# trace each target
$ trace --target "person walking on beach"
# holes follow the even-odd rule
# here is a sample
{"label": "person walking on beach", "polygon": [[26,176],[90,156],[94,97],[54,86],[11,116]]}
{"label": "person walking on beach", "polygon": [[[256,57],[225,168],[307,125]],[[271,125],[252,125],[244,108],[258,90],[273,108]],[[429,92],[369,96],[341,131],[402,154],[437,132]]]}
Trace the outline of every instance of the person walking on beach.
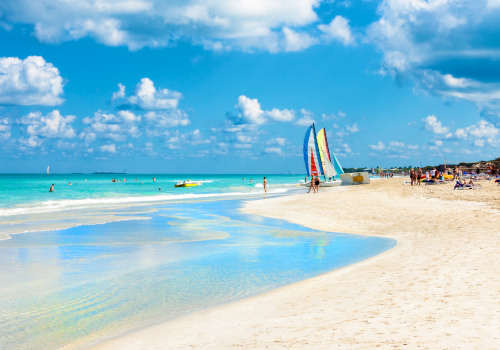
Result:
{"label": "person walking on beach", "polygon": [[420,185],[420,180],[422,176],[422,171],[420,167],[417,168],[416,179],[417,185]]}
{"label": "person walking on beach", "polygon": [[315,192],[319,192],[320,182],[320,181],[319,177],[316,176],[314,180],[315,190]]}
{"label": "person walking on beach", "polygon": [[54,185],[53,183],[50,187],[49,192],[54,192],[55,190],[54,189]]}
{"label": "person walking on beach", "polygon": [[313,191],[315,194],[316,190],[314,183],[316,182],[314,182],[314,178],[312,175],[310,185],[308,193],[310,193],[311,189],[313,189]]}
{"label": "person walking on beach", "polygon": [[267,180],[265,176],[263,179],[263,184],[265,193],[267,193]]}

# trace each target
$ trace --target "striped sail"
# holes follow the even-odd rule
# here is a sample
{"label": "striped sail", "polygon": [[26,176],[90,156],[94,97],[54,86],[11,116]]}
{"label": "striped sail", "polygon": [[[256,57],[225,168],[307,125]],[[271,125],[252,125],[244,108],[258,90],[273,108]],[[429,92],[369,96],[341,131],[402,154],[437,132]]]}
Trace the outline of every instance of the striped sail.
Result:
{"label": "striped sail", "polygon": [[[328,159],[331,163],[330,153],[326,136],[326,132],[324,128],[320,130],[317,135],[317,140],[319,149],[325,154],[327,160]],[[323,161],[323,157],[320,155],[322,158]]]}
{"label": "striped sail", "polygon": [[306,170],[308,176],[318,176],[324,174],[320,158],[319,153],[314,126],[314,123],[307,131],[305,137],[303,150],[304,154],[304,158]]}
{"label": "striped sail", "polygon": [[317,135],[317,140],[320,157],[325,175],[328,177],[334,177],[338,173],[334,167],[331,162],[330,153],[327,140],[326,135],[325,129],[321,129]]}

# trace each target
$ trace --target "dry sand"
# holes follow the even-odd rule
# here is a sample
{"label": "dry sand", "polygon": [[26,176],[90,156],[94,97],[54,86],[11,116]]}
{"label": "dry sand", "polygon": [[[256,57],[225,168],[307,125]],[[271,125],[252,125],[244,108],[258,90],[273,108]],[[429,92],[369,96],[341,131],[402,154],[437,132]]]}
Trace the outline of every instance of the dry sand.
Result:
{"label": "dry sand", "polygon": [[322,191],[318,194],[303,194],[250,202],[244,208],[244,212],[284,219],[316,229],[396,238],[399,244],[392,250],[354,265],[260,295],[187,316],[120,337],[99,345],[100,349],[179,349],[194,348],[224,349],[228,348],[261,349],[267,348],[350,349],[417,349],[500,349],[500,186],[483,180],[483,190],[453,191],[452,184],[429,186],[403,186],[401,178],[374,181],[369,185],[345,187]]}

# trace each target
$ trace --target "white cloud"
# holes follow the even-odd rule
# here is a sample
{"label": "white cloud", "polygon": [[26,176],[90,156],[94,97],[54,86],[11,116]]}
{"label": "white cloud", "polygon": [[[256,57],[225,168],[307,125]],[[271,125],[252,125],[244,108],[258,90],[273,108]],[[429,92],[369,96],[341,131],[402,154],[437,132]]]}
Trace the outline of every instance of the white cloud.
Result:
{"label": "white cloud", "polygon": [[241,143],[237,143],[233,146],[239,149],[249,149],[253,146],[250,144]]}
{"label": "white cloud", "polygon": [[59,70],[50,63],[46,62],[43,57],[37,56],[30,56],[23,60],[16,57],[4,57],[0,58],[0,104],[27,105],[43,105],[50,106],[62,104],[63,100],[60,96],[63,92],[63,80],[60,75]]}
{"label": "white cloud", "polygon": [[150,124],[154,128],[160,128],[182,126],[186,126],[191,123],[186,113],[178,109],[171,111],[150,111],[145,114],[144,117]]}
{"label": "white cloud", "polygon": [[401,142],[393,141],[392,140],[389,144],[390,147],[396,148],[400,148],[405,147],[405,144]]}
{"label": "white cloud", "polygon": [[500,7],[500,0],[487,0],[487,7],[490,8],[495,8]]}
{"label": "white cloud", "polygon": [[426,90],[450,99],[462,99],[475,103],[483,115],[495,124],[500,123],[500,85],[496,68],[500,54],[497,43],[500,31],[500,7],[495,6],[498,0],[481,1],[429,0],[383,0],[379,6],[381,18],[369,27],[367,39],[377,45],[383,53],[382,73],[389,73],[399,81],[410,79],[414,81],[419,90]]}
{"label": "white cloud", "polygon": [[274,108],[271,110],[266,112],[265,114],[271,119],[277,121],[284,122],[288,122],[293,120],[295,116],[295,111],[286,109],[281,110]]}
{"label": "white cloud", "polygon": [[344,143],[340,145],[343,147],[344,152],[350,154],[348,153],[352,153],[352,151],[350,147],[347,143]]}
{"label": "white cloud", "polygon": [[[240,95],[238,98],[238,102],[235,108],[237,108],[240,112],[236,120],[230,121],[230,125],[226,129],[226,131],[232,132],[241,131],[244,127],[240,124],[245,124],[257,126],[265,124],[270,120],[281,122],[287,122],[292,121],[295,117],[295,110],[284,109],[282,110],[275,108],[268,110],[263,110],[259,101],[248,97],[244,95]],[[241,125],[234,125],[235,122]]]}
{"label": "white cloud", "polygon": [[284,35],[284,51],[288,52],[301,51],[317,43],[319,41],[306,33],[299,33],[285,26],[282,30]]}
{"label": "white cloud", "polygon": [[81,133],[80,133],[79,137],[85,141],[90,142],[99,138],[106,138],[115,141],[125,141],[128,136],[136,138],[140,136],[141,134],[138,127],[133,123],[141,120],[141,118],[130,112],[126,111],[119,111],[117,115],[110,113],[105,113],[101,111],[95,112],[93,117],[87,117],[82,120],[83,123],[90,126]]}
{"label": "white cloud", "polygon": [[10,129],[11,131],[11,128],[9,120],[6,118],[2,118],[4,119],[0,119],[0,140],[6,140],[10,138],[11,134]]}
{"label": "white cloud", "polygon": [[478,147],[484,147],[485,143],[486,142],[482,139],[477,139],[479,140],[475,140],[474,145]]}
{"label": "white cloud", "polygon": [[[345,128],[339,128],[341,127],[337,124],[333,124],[334,129],[340,129],[335,133],[338,138],[343,138],[352,134],[360,131],[360,130],[357,123],[355,123],[351,125],[346,125]],[[332,117],[333,116],[329,116],[326,118],[331,119]],[[345,114],[341,117],[341,118],[345,117]],[[325,117],[322,118],[325,119]],[[333,117],[336,118],[338,117]]]}
{"label": "white cloud", "polygon": [[322,114],[322,120],[338,120],[342,119],[346,117],[346,113],[341,111],[340,111],[336,114]]}
{"label": "white cloud", "polygon": [[192,0],[180,1],[142,0],[101,0],[59,1],[55,7],[52,0],[39,0],[35,3],[28,0],[2,2],[0,6],[3,21],[8,25],[21,23],[33,25],[35,36],[41,41],[55,43],[87,37],[110,46],[125,45],[134,50],[147,46],[152,47],[162,47],[177,41],[189,41],[211,49],[239,48],[244,50],[261,49],[275,51],[280,47],[278,35],[283,27],[295,28],[309,25],[318,19],[315,9],[319,4],[320,0],[261,0],[245,1],[223,0]]}
{"label": "white cloud", "polygon": [[385,149],[386,148],[385,144],[381,141],[380,141],[375,145],[369,145],[369,147],[375,150],[376,150],[380,151]]}
{"label": "white cloud", "polygon": [[355,133],[360,131],[359,127],[358,127],[357,123],[354,123],[354,124],[350,126],[348,125],[346,126],[346,130],[350,133]]}
{"label": "white cloud", "polygon": [[261,106],[257,99],[252,99],[242,95],[238,97],[238,102],[236,106],[239,109],[244,120],[251,124],[255,124],[259,125],[265,123],[264,112],[261,108]]}
{"label": "white cloud", "polygon": [[465,88],[474,84],[473,83],[467,79],[461,78],[457,78],[450,74],[445,74],[442,76],[443,80],[448,87],[455,88]]}
{"label": "white cloud", "polygon": [[495,144],[499,134],[499,129],[492,124],[485,120],[481,120],[473,125],[469,126],[465,128],[460,128],[456,130],[455,134],[457,138],[464,139],[479,139],[483,138],[487,139],[490,144]]}
{"label": "white cloud", "polygon": [[36,136],[31,136],[28,138],[20,138],[19,141],[22,145],[25,145],[32,148],[38,147],[42,145],[42,141]]}
{"label": "white cloud", "polygon": [[309,126],[314,123],[315,123],[315,120],[311,117],[312,116],[306,115],[296,121],[295,124],[299,126]]}
{"label": "white cloud", "polygon": [[157,109],[176,109],[180,98],[182,98],[182,94],[178,92],[166,89],[161,89],[157,90],[154,85],[153,81],[148,78],[142,78],[140,82],[137,85],[135,91],[135,95],[129,97],[128,100],[131,104],[136,105],[144,109],[150,110]]}
{"label": "white cloud", "polygon": [[196,129],[191,132],[183,133],[178,132],[180,131],[175,131],[174,135],[167,139],[168,147],[172,149],[178,149],[186,145],[197,145],[210,144],[215,142],[215,138],[204,138],[200,130]]}
{"label": "white cloud", "polygon": [[428,116],[422,120],[424,123],[425,129],[433,133],[438,134],[444,134],[448,133],[449,129],[448,128],[443,126],[440,121],[437,120],[436,116],[432,115]]}
{"label": "white cloud", "polygon": [[112,97],[112,101],[116,100],[117,99],[123,99],[125,96],[125,91],[126,87],[120,83],[118,85],[119,89],[118,91],[113,93]]}
{"label": "white cloud", "polygon": [[101,152],[114,153],[116,153],[116,145],[114,144],[105,144],[100,147]]}
{"label": "white cloud", "polygon": [[236,136],[236,140],[241,143],[248,143],[253,142],[253,138],[247,135],[241,134],[237,134]]}
{"label": "white cloud", "polygon": [[284,146],[287,140],[285,138],[277,137],[272,139],[271,139],[268,141],[267,142],[268,145],[272,145],[274,144],[280,146]]}
{"label": "white cloud", "polygon": [[353,44],[354,40],[348,20],[342,16],[338,15],[327,25],[322,24],[318,26],[318,29],[323,32],[328,39],[333,40],[337,40],[341,42],[345,45]]}
{"label": "white cloud", "polygon": [[277,147],[268,147],[270,148],[265,148],[265,153],[272,154],[281,154],[282,152],[281,148]]}
{"label": "white cloud", "polygon": [[119,117],[124,121],[128,123],[138,122],[141,120],[141,116],[137,115],[132,112],[126,110],[122,110],[117,113],[118,117]]}
{"label": "white cloud", "polygon": [[72,138],[76,135],[71,123],[76,119],[75,116],[68,115],[67,117],[62,116],[58,110],[54,110],[45,115],[40,112],[32,112],[21,118],[19,122],[23,125],[26,125],[26,130],[29,135],[45,138],[55,138],[59,137],[66,138]]}

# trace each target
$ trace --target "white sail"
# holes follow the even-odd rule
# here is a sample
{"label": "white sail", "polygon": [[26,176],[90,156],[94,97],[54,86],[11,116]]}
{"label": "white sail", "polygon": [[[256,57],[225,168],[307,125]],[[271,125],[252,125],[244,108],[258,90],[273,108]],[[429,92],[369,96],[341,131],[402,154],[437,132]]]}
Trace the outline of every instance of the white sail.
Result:
{"label": "white sail", "polygon": [[47,175],[51,174],[49,172],[49,166],[47,166]]}
{"label": "white sail", "polygon": [[336,171],[334,166],[333,165],[329,160],[322,147],[319,147],[319,151],[321,155],[321,159],[324,172],[324,175],[328,177],[333,177],[337,175],[337,171]]}

